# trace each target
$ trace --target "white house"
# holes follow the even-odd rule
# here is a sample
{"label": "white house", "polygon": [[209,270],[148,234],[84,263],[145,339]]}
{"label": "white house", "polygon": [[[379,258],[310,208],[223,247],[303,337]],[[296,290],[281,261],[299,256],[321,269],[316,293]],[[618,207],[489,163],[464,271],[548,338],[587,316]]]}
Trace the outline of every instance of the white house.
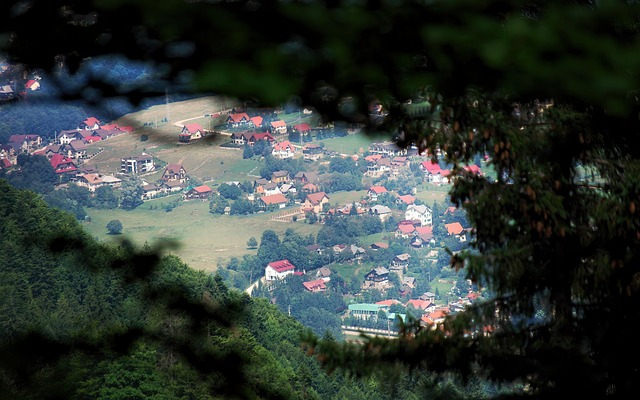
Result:
{"label": "white house", "polygon": [[405,214],[405,220],[419,220],[422,226],[432,226],[432,211],[428,206],[424,205],[418,205],[412,204],[407,207]]}
{"label": "white house", "polygon": [[273,281],[285,279],[287,275],[288,276],[294,274],[295,270],[295,266],[288,260],[284,259],[284,260],[275,261],[268,264],[265,269],[265,277],[267,281]]}

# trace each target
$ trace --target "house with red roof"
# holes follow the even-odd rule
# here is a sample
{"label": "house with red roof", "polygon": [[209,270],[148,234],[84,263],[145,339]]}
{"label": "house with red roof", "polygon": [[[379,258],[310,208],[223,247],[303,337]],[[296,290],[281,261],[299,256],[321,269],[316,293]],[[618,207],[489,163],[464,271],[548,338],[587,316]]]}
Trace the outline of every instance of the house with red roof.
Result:
{"label": "house with red roof", "polygon": [[415,203],[416,199],[413,195],[408,194],[406,195],[398,195],[396,198],[396,203],[399,204],[410,205]]}
{"label": "house with red roof", "polygon": [[201,185],[188,190],[185,194],[185,198],[188,199],[200,199],[204,200],[210,197],[213,193],[213,191],[209,186],[205,185]]}
{"label": "house with red roof", "polygon": [[394,304],[400,304],[402,303],[398,300],[394,299],[387,299],[389,300],[384,300],[376,302],[375,304],[385,307],[387,307],[387,308]]}
{"label": "house with red roof", "polygon": [[304,201],[301,206],[301,212],[305,213],[308,212],[312,212],[317,214],[323,211],[324,204],[329,204],[329,199],[328,195],[324,192],[316,192],[307,194]]}
{"label": "house with red roof", "polygon": [[388,192],[386,188],[387,187],[376,185],[370,187],[367,193],[368,197],[372,202],[376,202],[378,199],[379,195],[383,194],[384,193],[388,193]]}
{"label": "house with red roof", "polygon": [[206,134],[200,124],[196,123],[192,123],[190,124],[186,124],[183,126],[178,138],[180,143],[187,143],[195,141],[203,138]]}
{"label": "house with red roof", "polygon": [[445,224],[445,228],[446,228],[449,236],[453,236],[459,240],[461,242],[467,241],[466,240],[466,236],[464,233],[465,230],[459,222],[454,222],[449,224]]}
{"label": "house with red roof", "polygon": [[227,122],[228,126],[235,128],[243,126],[245,126],[250,123],[250,118],[248,114],[243,112],[239,113],[233,113],[229,115],[226,122]]}
{"label": "house with red roof", "polygon": [[255,117],[251,117],[250,120],[251,126],[252,124],[254,128],[261,128],[263,121],[263,117],[261,116],[253,116]]}
{"label": "house with red roof", "polygon": [[463,167],[465,168],[464,169],[464,170],[472,174],[474,174],[479,176],[483,175],[482,174],[481,168],[474,164]]}
{"label": "house with red roof", "polygon": [[60,154],[55,153],[51,158],[50,162],[56,173],[59,174],[74,172],[77,170],[77,166],[75,164],[71,159]]}
{"label": "house with red roof", "polygon": [[412,247],[416,248],[420,248],[428,245],[434,243],[433,232],[433,226],[416,226],[413,233],[413,237],[410,243]]}
{"label": "house with red roof", "polygon": [[409,307],[410,306],[417,310],[421,311],[425,311],[430,307],[432,303],[431,302],[427,300],[415,299],[411,299],[406,302],[405,307]]}
{"label": "house with red roof", "polygon": [[276,208],[280,209],[286,207],[288,200],[286,196],[280,193],[274,193],[276,194],[267,195],[263,196],[258,199],[258,206],[264,210]]}
{"label": "house with red roof", "polygon": [[285,121],[281,120],[277,120],[275,121],[271,121],[270,124],[271,132],[275,134],[279,134],[283,135],[287,133],[287,127]]}
{"label": "house with red roof", "polygon": [[37,90],[40,88],[40,84],[38,80],[33,79],[29,79],[25,84],[25,88],[33,91]]}
{"label": "house with red roof", "polygon": [[112,123],[110,124],[106,124],[101,126],[101,128],[106,130],[111,131],[117,130],[117,131],[121,130],[121,129],[118,124]]}
{"label": "house with red roof", "polygon": [[293,126],[293,129],[298,132],[302,135],[304,135],[310,132],[311,128],[309,124],[307,123],[301,123]]}
{"label": "house with red roof", "polygon": [[295,266],[287,259],[271,262],[265,267],[265,279],[268,281],[276,281],[285,279],[288,275],[293,275],[295,271]]}
{"label": "house with red roof", "polygon": [[0,158],[0,169],[5,170],[6,170],[12,167],[13,165],[9,159],[7,158]]}
{"label": "house with red roof", "polygon": [[318,186],[318,185],[311,183],[307,183],[302,186],[301,191],[305,193],[314,193],[319,191],[320,190]]}
{"label": "house with red roof", "polygon": [[273,143],[272,152],[272,156],[276,158],[281,159],[293,158],[295,154],[296,150],[292,143],[288,141],[284,141],[280,142]]}
{"label": "house with red roof", "polygon": [[408,220],[403,220],[398,223],[394,236],[397,238],[409,238],[413,236],[415,230],[415,226],[413,222]]}
{"label": "house with red roof", "polygon": [[93,117],[89,117],[80,123],[78,127],[79,130],[94,130],[101,129],[101,124],[99,120],[97,118]]}
{"label": "house with red roof", "polygon": [[272,135],[268,132],[263,132],[259,133],[251,133],[246,135],[246,141],[249,145],[254,146],[258,141],[265,140],[270,143],[270,144],[274,142],[275,140]]}
{"label": "house with red roof", "polygon": [[320,278],[320,279],[313,280],[311,281],[303,282],[303,285],[307,291],[314,293],[317,293],[326,291],[326,282],[324,279]]}

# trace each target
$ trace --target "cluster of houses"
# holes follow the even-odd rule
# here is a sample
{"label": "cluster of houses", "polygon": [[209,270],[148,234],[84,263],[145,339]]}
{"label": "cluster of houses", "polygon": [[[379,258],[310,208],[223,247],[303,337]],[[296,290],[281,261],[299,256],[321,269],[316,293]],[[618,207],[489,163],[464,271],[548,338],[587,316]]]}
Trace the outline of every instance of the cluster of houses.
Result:
{"label": "cluster of houses", "polygon": [[[41,77],[36,73],[30,73],[23,71],[21,65],[12,65],[4,60],[0,60],[0,101],[5,101],[12,100],[18,97],[26,97],[27,93],[39,90],[41,87]],[[21,77],[21,79],[16,79],[17,75]]]}
{"label": "cluster of houses", "polygon": [[76,182],[81,186],[86,186],[92,191],[101,186],[106,185],[117,187],[122,181],[111,175],[102,175],[90,168],[83,167],[83,161],[100,152],[99,148],[89,146],[113,136],[133,131],[131,127],[108,124],[103,125],[96,117],[89,117],[83,121],[74,129],[64,130],[56,135],[53,143],[46,143],[41,135],[33,134],[16,134],[10,136],[8,142],[0,147],[0,168],[9,170],[16,165],[18,154],[32,154],[45,156],[49,161],[55,172],[60,175],[66,175],[70,181]]}
{"label": "cluster of houses", "polygon": [[[435,293],[426,292],[415,298],[410,299],[403,303],[395,298],[371,303],[364,303],[350,304],[344,317],[352,317],[357,319],[376,322],[381,315],[385,316],[388,321],[394,321],[398,315],[405,322],[407,314],[396,314],[389,311],[391,305],[399,305],[407,309],[411,309],[413,314],[420,315],[421,325],[433,327],[444,321],[446,316],[454,314],[473,302],[479,297],[479,293],[470,290],[465,296],[445,304],[437,304]],[[264,278],[267,283],[267,287],[272,287],[275,282],[285,281],[290,276],[295,275],[305,277],[302,283],[305,290],[312,293],[321,293],[327,290],[327,285],[330,280],[331,270],[325,266],[310,274],[303,270],[299,270],[287,259],[267,263]],[[377,288],[385,288],[379,284],[388,280],[389,269],[382,267],[376,267],[365,275],[365,282],[371,283]],[[400,254],[394,258],[394,269],[407,267],[408,254]],[[406,277],[402,280],[403,287],[412,286],[416,278]]]}

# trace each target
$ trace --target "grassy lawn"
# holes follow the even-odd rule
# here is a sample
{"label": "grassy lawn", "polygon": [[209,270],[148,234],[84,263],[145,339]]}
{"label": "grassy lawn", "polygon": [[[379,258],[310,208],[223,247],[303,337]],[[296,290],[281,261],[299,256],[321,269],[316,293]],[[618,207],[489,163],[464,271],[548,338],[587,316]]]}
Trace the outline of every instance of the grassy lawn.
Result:
{"label": "grassy lawn", "polygon": [[[209,202],[195,201],[186,202],[168,213],[160,208],[162,203],[167,204],[177,196],[170,196],[149,201],[132,211],[87,209],[92,221],[83,225],[88,232],[99,240],[109,242],[126,238],[139,245],[147,242],[151,244],[163,239],[173,239],[179,243],[179,247],[169,252],[178,256],[193,268],[209,271],[215,270],[219,264],[226,263],[231,257],[241,257],[246,254],[255,254],[255,250],[247,250],[246,244],[250,237],[254,237],[259,241],[263,231],[270,229],[282,235],[287,228],[292,228],[301,235],[316,234],[321,226],[301,223],[287,223],[270,221],[271,213],[264,213],[247,216],[230,216],[209,214]],[[123,234],[118,236],[107,235],[106,224],[113,219],[119,219],[123,225]],[[159,208],[150,211],[152,205]]]}
{"label": "grassy lawn", "polygon": [[364,280],[364,275],[369,272],[373,268],[373,264],[369,263],[364,263],[360,265],[356,264],[340,263],[330,264],[329,268],[336,271],[347,283],[355,276],[358,280]]}
{"label": "grassy lawn", "polygon": [[450,197],[449,196],[448,192],[450,188],[450,185],[437,186],[430,183],[428,183],[421,186],[418,190],[419,190],[415,195],[416,199],[421,200],[425,205],[431,206],[434,201],[441,203]]}
{"label": "grassy lawn", "polygon": [[[343,137],[336,137],[322,140],[317,143],[323,143],[326,149],[337,152],[341,154],[362,154],[367,151],[370,144],[377,141],[374,137],[369,136],[364,133],[359,132],[354,134]],[[380,138],[380,142],[384,139]]]}
{"label": "grassy lawn", "polygon": [[368,190],[363,190],[359,191],[341,191],[327,194],[331,205],[337,204],[341,206],[362,200],[362,198],[366,196]]}

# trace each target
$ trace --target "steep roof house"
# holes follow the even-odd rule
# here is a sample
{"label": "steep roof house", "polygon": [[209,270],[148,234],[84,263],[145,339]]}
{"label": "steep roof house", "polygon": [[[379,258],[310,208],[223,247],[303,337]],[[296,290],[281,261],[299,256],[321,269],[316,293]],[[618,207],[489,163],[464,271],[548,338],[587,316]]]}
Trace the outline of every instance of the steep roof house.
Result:
{"label": "steep roof house", "polygon": [[97,118],[93,117],[89,117],[83,121],[79,124],[78,129],[83,130],[96,130],[101,128],[101,124],[99,120]]}
{"label": "steep roof house", "polygon": [[179,142],[184,143],[188,143],[202,138],[206,135],[204,131],[200,124],[196,123],[189,124],[185,124],[182,129],[179,135]]}
{"label": "steep roof house", "polygon": [[273,144],[272,150],[272,154],[275,158],[282,159],[293,158],[296,151],[294,146],[288,141],[284,141],[282,142],[277,142]]}
{"label": "steep roof house", "polygon": [[76,172],[77,168],[74,162],[70,159],[60,154],[55,153],[50,160],[52,166],[57,174]]}
{"label": "steep roof house", "polygon": [[161,179],[164,181],[174,181],[185,182],[187,179],[187,174],[185,168],[180,164],[168,164],[165,168]]}
{"label": "steep roof house", "polygon": [[374,268],[364,276],[364,280],[363,289],[375,289],[382,290],[386,289],[390,287],[389,278],[389,270],[383,266]]}
{"label": "steep roof house", "polygon": [[250,122],[250,118],[248,114],[243,112],[239,113],[233,113],[229,115],[226,122],[231,127],[238,127],[246,125]]}
{"label": "steep roof house", "polygon": [[244,132],[233,132],[230,137],[231,141],[233,144],[242,145],[248,142],[245,135]]}
{"label": "steep roof house", "polygon": [[301,207],[301,212],[305,213],[308,212],[313,212],[317,214],[322,212],[324,204],[329,203],[329,198],[325,192],[308,193]]}
{"label": "steep roof house", "polygon": [[423,171],[428,182],[439,184],[448,182],[450,171],[441,169],[437,163],[434,163],[430,160],[422,162],[419,166],[420,170]]}
{"label": "steep roof house", "polygon": [[402,238],[409,238],[414,235],[415,230],[415,226],[412,222],[408,220],[403,220],[405,221],[400,221],[397,226],[394,236],[397,238],[401,237]]}
{"label": "steep roof house", "polygon": [[287,259],[271,262],[265,267],[265,277],[267,281],[274,281],[286,279],[285,278],[290,275],[293,275],[295,271],[295,266]]}
{"label": "steep roof house", "polygon": [[82,139],[82,137],[77,130],[73,129],[75,130],[64,130],[59,133],[56,137],[56,141],[60,144],[62,145],[67,144],[73,140],[80,139]]}
{"label": "steep roof house", "polygon": [[312,183],[307,183],[302,186],[301,191],[305,193],[314,193],[319,191],[320,189],[318,186]]}
{"label": "steep roof house", "polygon": [[263,121],[263,117],[261,116],[254,116],[250,118],[250,122],[252,126],[253,125],[254,128],[261,128]]}
{"label": "steep roof house", "polygon": [[276,194],[280,194],[282,193],[280,189],[276,183],[272,182],[267,182],[267,183],[263,185],[263,196],[268,196]]}
{"label": "steep roof house", "polygon": [[271,134],[267,132],[262,132],[260,133],[250,133],[246,134],[246,142],[251,146],[255,145],[258,141],[265,140],[270,144],[274,142],[275,140]]}

